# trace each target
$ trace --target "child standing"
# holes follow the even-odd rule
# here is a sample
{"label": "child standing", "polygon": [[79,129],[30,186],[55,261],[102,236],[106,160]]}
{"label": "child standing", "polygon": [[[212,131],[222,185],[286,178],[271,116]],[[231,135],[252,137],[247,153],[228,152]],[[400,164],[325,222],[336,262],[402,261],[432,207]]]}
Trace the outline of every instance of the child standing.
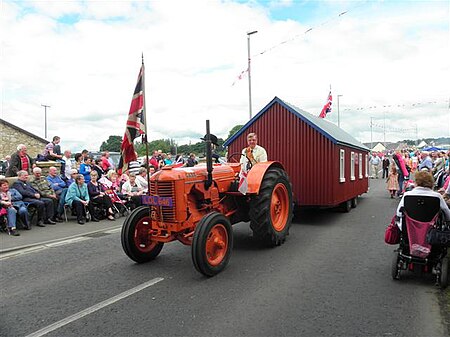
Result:
{"label": "child standing", "polygon": [[391,170],[386,181],[387,183],[387,188],[391,195],[391,198],[394,198],[396,192],[399,190],[398,173],[396,168],[395,165],[392,165]]}

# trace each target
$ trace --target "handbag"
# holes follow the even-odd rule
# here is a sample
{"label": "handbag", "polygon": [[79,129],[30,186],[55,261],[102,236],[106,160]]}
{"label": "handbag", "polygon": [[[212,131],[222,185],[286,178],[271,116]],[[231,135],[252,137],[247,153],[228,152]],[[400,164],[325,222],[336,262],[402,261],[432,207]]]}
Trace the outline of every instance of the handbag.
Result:
{"label": "handbag", "polygon": [[450,230],[443,230],[433,227],[428,230],[427,234],[426,239],[429,244],[433,246],[450,247]]}
{"label": "handbag", "polygon": [[396,216],[394,215],[391,221],[391,222],[387,227],[385,231],[385,243],[392,245],[398,244],[400,241],[400,231],[396,223],[395,222]]}
{"label": "handbag", "polygon": [[6,208],[0,207],[0,216],[7,215],[8,213]]}

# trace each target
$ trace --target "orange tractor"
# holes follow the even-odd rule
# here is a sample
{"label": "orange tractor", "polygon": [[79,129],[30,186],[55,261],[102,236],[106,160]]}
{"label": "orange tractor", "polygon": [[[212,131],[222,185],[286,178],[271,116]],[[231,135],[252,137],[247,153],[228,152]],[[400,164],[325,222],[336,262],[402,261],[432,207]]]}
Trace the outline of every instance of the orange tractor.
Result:
{"label": "orange tractor", "polygon": [[209,133],[209,120],[206,125],[207,132],[205,137],[206,149],[206,166],[202,166],[175,168],[168,165],[150,177],[149,194],[143,197],[144,206],[134,209],[124,222],[121,234],[122,247],[127,255],[137,263],[147,262],[157,257],[166,242],[178,240],[184,244],[192,246],[191,253],[194,266],[201,273],[207,276],[212,276],[222,271],[228,264],[233,244],[232,224],[242,221],[249,221],[255,238],[259,239],[271,246],[281,245],[285,240],[292,220],[293,207],[291,185],[288,177],[281,163],[272,161],[255,164],[248,172],[248,190],[245,196],[238,191],[239,175],[241,168],[239,161],[241,153],[232,154],[229,158],[230,164],[212,164],[212,144],[211,139],[216,137]]}

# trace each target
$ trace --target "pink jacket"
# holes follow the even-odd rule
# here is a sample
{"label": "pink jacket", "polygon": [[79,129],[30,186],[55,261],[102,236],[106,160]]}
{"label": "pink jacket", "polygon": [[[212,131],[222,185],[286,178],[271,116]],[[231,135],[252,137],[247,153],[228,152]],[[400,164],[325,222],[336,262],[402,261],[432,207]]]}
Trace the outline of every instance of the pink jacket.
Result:
{"label": "pink jacket", "polygon": [[406,168],[405,162],[403,156],[400,154],[398,153],[394,155],[396,155],[398,160],[400,164],[400,168],[402,171],[404,177],[409,176],[409,173],[407,169]]}

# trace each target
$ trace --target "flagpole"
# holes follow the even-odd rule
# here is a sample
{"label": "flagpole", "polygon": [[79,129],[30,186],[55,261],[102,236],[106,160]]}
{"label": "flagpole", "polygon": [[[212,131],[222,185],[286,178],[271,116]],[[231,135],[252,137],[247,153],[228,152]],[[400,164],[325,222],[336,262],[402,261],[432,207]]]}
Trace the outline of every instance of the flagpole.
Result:
{"label": "flagpole", "polygon": [[145,70],[143,52],[142,54],[142,68],[143,72],[142,79],[143,83],[142,84],[143,88],[144,106],[143,105],[144,111],[144,119],[145,143],[146,153],[147,173],[147,184],[148,188],[147,191],[147,195],[150,195],[150,173],[149,152],[149,148],[147,136],[147,124],[146,105],[145,84]]}

